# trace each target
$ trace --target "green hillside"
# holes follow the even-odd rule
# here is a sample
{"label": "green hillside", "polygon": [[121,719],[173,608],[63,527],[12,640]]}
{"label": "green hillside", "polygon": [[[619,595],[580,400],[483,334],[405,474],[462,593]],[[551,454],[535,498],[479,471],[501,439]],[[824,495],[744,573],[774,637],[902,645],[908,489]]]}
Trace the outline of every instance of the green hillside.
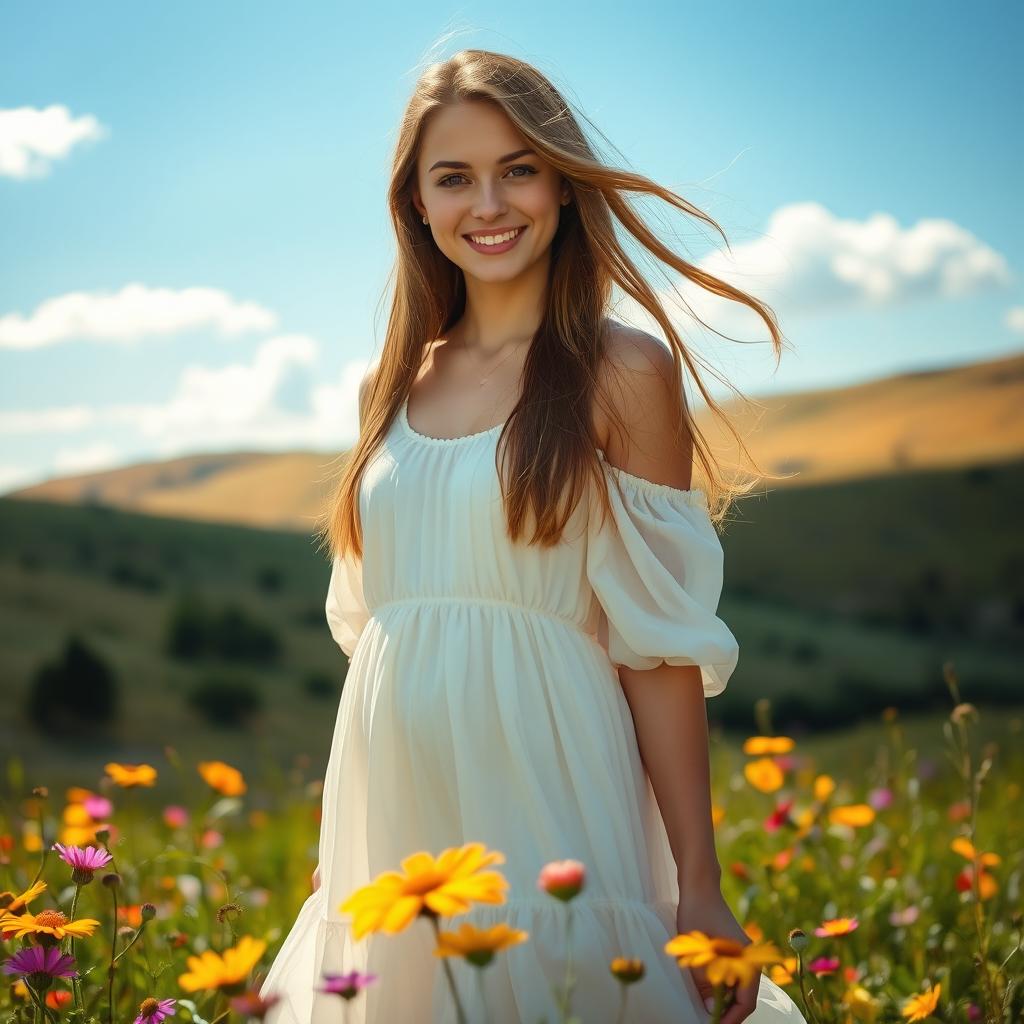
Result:
{"label": "green hillside", "polygon": [[[72,781],[83,758],[145,761],[172,744],[186,757],[221,757],[247,770],[264,763],[286,765],[303,752],[319,763],[326,759],[346,661],[328,633],[322,608],[330,568],[307,535],[158,518],[102,508],[0,499],[0,665],[6,708],[0,727],[0,743],[54,780]],[[954,662],[967,699],[1024,705],[1020,657],[1024,647],[1024,544],[1017,523],[1024,464],[1016,464],[781,490],[742,501],[725,531],[727,585],[720,611],[741,642],[740,664],[726,692],[708,703],[710,717],[727,728],[754,729],[753,704],[760,697],[772,697],[776,727],[795,732],[854,724],[889,703],[908,710],[948,706],[941,665]],[[55,659],[74,630],[113,668],[119,683],[122,713],[108,730],[86,725],[74,737],[55,738],[33,728],[24,710],[31,679],[42,664]],[[276,661],[255,665],[226,656],[182,661],[166,654],[170,615],[180,595],[191,589],[213,610],[235,605],[253,622],[269,627],[281,649]],[[263,711],[241,728],[212,726],[187,703],[188,692],[199,679],[226,670],[263,694]]]}

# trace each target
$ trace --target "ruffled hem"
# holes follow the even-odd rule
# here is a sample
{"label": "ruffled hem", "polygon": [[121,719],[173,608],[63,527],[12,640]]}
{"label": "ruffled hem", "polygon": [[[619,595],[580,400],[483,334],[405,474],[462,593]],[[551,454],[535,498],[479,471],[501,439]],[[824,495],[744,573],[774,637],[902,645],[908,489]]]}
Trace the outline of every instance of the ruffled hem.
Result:
{"label": "ruffled hem", "polygon": [[[613,1024],[618,1018],[621,998],[626,997],[626,1020],[655,1024],[703,1024],[710,1019],[688,970],[681,970],[663,946],[674,936],[675,903],[578,897],[566,905],[549,896],[473,906],[468,912],[438,921],[441,930],[457,930],[464,921],[485,929],[502,922],[528,933],[527,940],[496,953],[490,965],[480,970],[457,956],[447,958],[468,1021],[492,1024],[556,1024],[561,1018],[555,993],[563,988],[566,970],[566,927],[570,925],[573,1013],[586,1024]],[[399,1021],[455,1024],[457,1018],[441,959],[433,955],[435,931],[427,919],[418,919],[397,935],[372,934],[354,942],[349,922],[324,918],[320,890],[308,898],[260,991],[283,997],[267,1018],[268,1024],[335,1024],[340,1018],[340,997],[312,993],[322,972],[361,971],[377,978],[347,1005],[346,1024],[388,1024]],[[749,1019],[756,1024],[805,1024],[791,999],[764,975],[757,1009]],[[619,956],[643,960],[645,977],[625,990],[610,972],[611,960]]]}

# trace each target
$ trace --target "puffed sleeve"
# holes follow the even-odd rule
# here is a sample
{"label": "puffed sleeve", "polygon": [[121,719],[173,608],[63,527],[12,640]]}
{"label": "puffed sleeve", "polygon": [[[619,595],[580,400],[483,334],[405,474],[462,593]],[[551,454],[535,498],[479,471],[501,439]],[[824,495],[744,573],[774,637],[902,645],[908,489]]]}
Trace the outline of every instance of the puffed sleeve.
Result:
{"label": "puffed sleeve", "polygon": [[724,580],[724,551],[709,514],[705,492],[698,489],[683,490],[638,477],[608,463],[598,449],[608,485],[611,512],[601,526],[599,502],[591,503],[586,565],[587,575],[602,610],[608,640],[599,637],[614,665],[646,670],[661,665],[700,665],[705,698],[721,694],[738,662],[738,643],[727,624],[716,614]]}
{"label": "puffed sleeve", "polygon": [[332,637],[347,656],[351,656],[360,635],[369,618],[369,612],[365,603],[362,584],[362,562],[349,553],[344,558],[334,557],[325,606],[326,616]]}

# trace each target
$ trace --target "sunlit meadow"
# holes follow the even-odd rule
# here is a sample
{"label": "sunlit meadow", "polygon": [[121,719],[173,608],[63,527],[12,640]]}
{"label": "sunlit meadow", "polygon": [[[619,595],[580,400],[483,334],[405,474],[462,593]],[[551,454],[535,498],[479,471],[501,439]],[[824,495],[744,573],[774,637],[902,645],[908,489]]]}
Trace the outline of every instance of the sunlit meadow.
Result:
{"label": "sunlit meadow", "polygon": [[[730,986],[765,972],[794,998],[809,1022],[961,1021],[1007,1024],[1024,1019],[1021,894],[1022,834],[1020,721],[1010,719],[1006,743],[980,740],[985,714],[961,699],[955,671],[946,666],[951,711],[941,726],[945,759],[922,758],[896,708],[887,709],[865,743],[873,744],[869,770],[851,778],[829,773],[792,738],[774,734],[766,701],[755,708],[760,730],[738,748],[715,744],[713,805],[725,891],[752,941],[745,946],[693,931],[674,936],[663,949],[684,970],[702,966],[716,986],[715,1019],[727,1008]],[[97,763],[94,775],[64,793],[49,792],[45,778],[25,778],[19,761],[9,759],[0,829],[0,939],[4,951],[0,1019],[5,1022],[216,1022],[264,1020],[275,1001],[256,992],[310,885],[317,844],[321,783],[298,763],[282,788],[257,787],[212,752],[210,760],[186,765],[170,741],[159,764]],[[467,1024],[462,995],[497,961],[531,936],[504,924],[483,931],[458,918],[476,903],[502,904],[509,896],[503,853],[471,840],[442,851],[416,851],[342,903],[357,939],[428,928],[459,1019]],[[587,889],[587,865],[569,859],[545,865],[535,884],[561,907],[569,956],[567,976],[554,994],[562,1023],[588,1024],[572,1013],[572,901]],[[316,987],[337,997],[339,1023],[370,987],[400,983],[400,979],[351,972],[321,977]],[[620,993],[607,1024],[630,1021],[630,990],[644,983],[645,965],[625,949],[606,966]]]}

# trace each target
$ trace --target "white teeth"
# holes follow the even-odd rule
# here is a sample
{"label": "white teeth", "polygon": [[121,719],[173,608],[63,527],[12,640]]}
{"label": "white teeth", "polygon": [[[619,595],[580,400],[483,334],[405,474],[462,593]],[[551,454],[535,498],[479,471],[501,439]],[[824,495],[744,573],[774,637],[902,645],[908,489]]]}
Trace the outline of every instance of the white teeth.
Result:
{"label": "white teeth", "polygon": [[517,229],[498,236],[470,236],[471,239],[478,244],[491,245],[499,244],[514,238],[523,229]]}

